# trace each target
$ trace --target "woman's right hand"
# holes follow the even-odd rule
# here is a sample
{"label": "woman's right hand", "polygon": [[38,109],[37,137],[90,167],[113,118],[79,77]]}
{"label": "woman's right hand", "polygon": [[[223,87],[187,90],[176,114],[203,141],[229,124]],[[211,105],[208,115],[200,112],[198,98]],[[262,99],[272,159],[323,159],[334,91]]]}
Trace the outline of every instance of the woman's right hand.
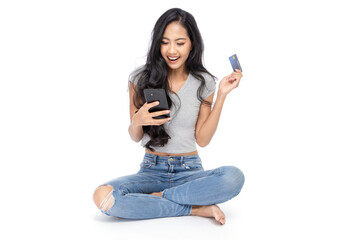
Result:
{"label": "woman's right hand", "polygon": [[170,110],[165,110],[153,112],[149,113],[149,109],[159,104],[159,100],[154,102],[150,103],[145,102],[145,103],[137,112],[134,116],[133,119],[135,125],[139,126],[158,125],[156,126],[161,125],[170,120],[172,118],[156,119],[152,118],[154,117],[170,113]]}

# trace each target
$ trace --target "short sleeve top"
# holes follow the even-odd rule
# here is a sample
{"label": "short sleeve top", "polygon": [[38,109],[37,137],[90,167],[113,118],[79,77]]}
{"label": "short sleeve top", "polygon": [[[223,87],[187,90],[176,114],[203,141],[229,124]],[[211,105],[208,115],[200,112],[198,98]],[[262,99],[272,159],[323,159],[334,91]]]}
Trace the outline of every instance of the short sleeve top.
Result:
{"label": "short sleeve top", "polygon": [[[163,124],[165,129],[171,138],[167,141],[169,142],[162,147],[152,147],[155,151],[169,153],[185,153],[192,152],[196,150],[195,128],[200,109],[201,102],[197,97],[197,91],[201,83],[201,81],[197,79],[189,72],[188,78],[177,93],[178,97],[167,90],[167,92],[173,102],[171,109],[170,117],[173,119]],[[206,73],[201,73],[205,80],[205,86],[200,94],[204,100],[216,91],[216,83],[212,76]],[[140,144],[145,148],[145,144],[151,139],[145,132]],[[137,79],[130,79],[136,86],[137,83]]]}

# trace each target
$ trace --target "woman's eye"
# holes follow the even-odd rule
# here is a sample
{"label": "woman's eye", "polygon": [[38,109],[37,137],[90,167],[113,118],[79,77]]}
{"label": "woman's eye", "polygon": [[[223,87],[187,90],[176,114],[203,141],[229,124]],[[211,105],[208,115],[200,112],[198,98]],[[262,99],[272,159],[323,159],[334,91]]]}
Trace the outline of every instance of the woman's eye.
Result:
{"label": "woman's eye", "polygon": [[[168,44],[168,42],[161,42],[161,44]],[[184,43],[179,43],[176,45],[184,45]]]}

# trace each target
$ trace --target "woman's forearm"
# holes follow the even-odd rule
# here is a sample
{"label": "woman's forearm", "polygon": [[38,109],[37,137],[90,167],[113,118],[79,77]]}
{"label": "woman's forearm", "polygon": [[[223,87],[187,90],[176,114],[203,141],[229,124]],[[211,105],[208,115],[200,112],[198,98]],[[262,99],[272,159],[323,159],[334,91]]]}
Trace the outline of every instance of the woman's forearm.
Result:
{"label": "woman's forearm", "polygon": [[218,94],[213,108],[207,119],[202,126],[198,133],[197,138],[197,142],[199,146],[204,147],[209,144],[216,131],[220,117],[221,113],[226,97],[226,95],[222,95],[218,93]]}
{"label": "woman's forearm", "polygon": [[132,140],[136,141],[134,142],[139,142],[142,138],[144,133],[141,125],[136,125],[136,122],[134,120],[135,114],[132,120],[128,129],[128,131]]}

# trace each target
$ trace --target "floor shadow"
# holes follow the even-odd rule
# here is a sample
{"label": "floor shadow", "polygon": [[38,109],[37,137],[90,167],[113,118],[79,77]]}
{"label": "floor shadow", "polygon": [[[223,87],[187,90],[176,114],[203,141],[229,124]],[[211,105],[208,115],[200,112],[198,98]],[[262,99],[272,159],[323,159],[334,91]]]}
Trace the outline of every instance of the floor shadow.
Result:
{"label": "floor shadow", "polygon": [[[99,214],[101,215],[94,215],[93,219],[99,222],[115,223],[116,222],[120,223],[123,222],[132,222],[139,221],[137,222],[144,221],[150,221],[155,219],[157,218],[149,219],[128,219],[110,216],[108,216],[104,214],[103,215]],[[202,217],[198,216],[188,216],[190,221],[191,218],[202,218],[206,219],[210,223],[215,226],[217,226],[221,225],[220,223],[215,220],[215,218]],[[183,217],[187,217],[185,216],[180,216]]]}
{"label": "floor shadow", "polygon": [[94,215],[93,219],[99,222],[132,222],[137,221],[152,220],[150,219],[128,219],[116,217],[110,216],[108,216],[104,214],[103,215],[99,214],[101,215]]}

